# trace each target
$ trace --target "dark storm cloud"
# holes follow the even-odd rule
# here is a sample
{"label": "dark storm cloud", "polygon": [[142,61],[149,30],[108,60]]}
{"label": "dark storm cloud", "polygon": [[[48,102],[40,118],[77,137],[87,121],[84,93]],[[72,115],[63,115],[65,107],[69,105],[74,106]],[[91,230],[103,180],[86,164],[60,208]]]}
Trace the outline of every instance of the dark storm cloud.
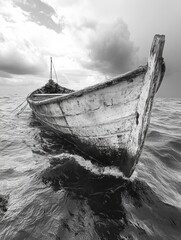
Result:
{"label": "dark storm cloud", "polygon": [[63,17],[57,24],[54,20],[53,22],[52,16],[53,17],[57,18],[57,15],[54,9],[49,5],[45,3],[40,0],[25,0],[23,1],[19,0],[15,0],[14,3],[15,5],[19,7],[24,11],[28,13],[29,17],[30,20],[40,25],[46,26],[48,28],[53,30],[58,33],[59,33],[62,31],[63,27]]}
{"label": "dark storm cloud", "polygon": [[137,61],[137,56],[136,54],[138,49],[134,46],[133,42],[131,42],[130,38],[130,34],[127,26],[121,19],[111,24],[98,24],[93,34],[87,47],[89,52],[90,61],[82,63],[85,67],[99,71],[105,74],[112,75],[127,71],[132,69],[135,65]]}
{"label": "dark storm cloud", "polygon": [[24,56],[19,53],[15,51],[11,51],[10,53],[4,56],[1,55],[0,58],[0,70],[6,73],[21,75],[32,74],[37,74],[43,71],[43,64],[40,63],[40,61],[35,62],[31,59],[28,59],[28,55],[26,56]]}
{"label": "dark storm cloud", "polygon": [[10,74],[24,75],[29,74],[37,74],[41,72],[45,69],[45,63],[43,58],[31,44],[31,43],[26,40],[21,39],[21,41],[15,42],[15,40],[11,40],[7,38],[1,33],[0,37],[4,40],[0,42],[0,75],[4,78],[10,78],[11,76]]}

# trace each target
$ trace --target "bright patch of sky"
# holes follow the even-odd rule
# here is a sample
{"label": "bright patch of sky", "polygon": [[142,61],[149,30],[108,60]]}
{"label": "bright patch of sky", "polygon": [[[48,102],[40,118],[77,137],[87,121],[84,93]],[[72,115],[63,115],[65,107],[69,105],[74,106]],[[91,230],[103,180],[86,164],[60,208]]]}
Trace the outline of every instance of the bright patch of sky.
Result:
{"label": "bright patch of sky", "polygon": [[158,96],[162,96],[179,97],[181,90],[181,52],[180,48],[181,36],[181,30],[180,25],[181,19],[180,10],[181,4],[179,0],[160,0],[156,1],[146,0],[98,0],[94,1],[88,0],[54,0],[50,1],[46,0],[0,0],[0,83],[2,88],[13,87],[29,87],[30,91],[46,83],[49,76],[49,58],[52,56],[59,80],[59,83],[66,87],[79,89],[133,69],[140,65],[146,64],[147,59],[153,37],[157,33],[166,35],[166,42],[164,52],[164,56],[167,68],[166,75],[159,92]]}

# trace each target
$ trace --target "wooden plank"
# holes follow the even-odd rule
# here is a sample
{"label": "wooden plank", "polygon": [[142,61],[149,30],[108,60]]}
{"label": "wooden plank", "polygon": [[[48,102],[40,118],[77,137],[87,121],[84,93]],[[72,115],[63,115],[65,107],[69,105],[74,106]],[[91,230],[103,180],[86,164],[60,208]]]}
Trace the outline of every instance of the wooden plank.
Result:
{"label": "wooden plank", "polygon": [[81,126],[71,127],[71,129],[73,134],[81,137],[91,137],[109,135],[120,133],[124,134],[124,132],[130,131],[132,126],[133,120],[134,122],[134,118],[133,116],[128,119],[120,119],[118,122],[114,121],[104,125],[100,125],[98,124],[94,126],[89,126],[83,127],[80,125]]}
{"label": "wooden plank", "polygon": [[118,119],[119,119],[121,123],[121,119],[129,118],[130,115],[135,115],[136,105],[136,101],[132,102],[127,103],[129,104],[121,105],[122,104],[107,107],[103,106],[99,109],[98,110],[89,112],[84,114],[72,116],[66,116],[66,118],[68,125],[72,127],[79,126],[85,127],[98,125],[102,125],[108,123],[113,122]]}
{"label": "wooden plank", "polygon": [[49,128],[54,130],[54,132],[58,133],[62,133],[67,135],[71,135],[72,133],[69,127],[65,126],[62,126],[58,125],[55,123],[47,121],[45,118],[42,118],[37,115],[36,116],[40,121],[40,123],[41,121],[43,125],[51,127]]}

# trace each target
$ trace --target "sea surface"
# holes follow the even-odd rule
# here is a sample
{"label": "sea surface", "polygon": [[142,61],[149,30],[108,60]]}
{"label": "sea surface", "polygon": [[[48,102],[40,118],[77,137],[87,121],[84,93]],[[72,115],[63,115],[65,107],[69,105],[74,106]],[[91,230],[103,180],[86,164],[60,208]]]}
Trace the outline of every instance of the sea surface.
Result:
{"label": "sea surface", "polygon": [[98,240],[115,240],[119,239],[134,240],[181,240],[181,98],[175,99],[156,99],[154,105],[149,129],[142,154],[133,175],[130,179],[123,178],[121,173],[113,168],[104,168],[92,163],[81,156],[74,147],[62,140],[42,126],[34,118],[28,106],[23,110],[24,104],[15,110],[15,108],[25,100],[25,96],[14,95],[7,97],[0,97],[0,240],[55,240],[91,239]]}

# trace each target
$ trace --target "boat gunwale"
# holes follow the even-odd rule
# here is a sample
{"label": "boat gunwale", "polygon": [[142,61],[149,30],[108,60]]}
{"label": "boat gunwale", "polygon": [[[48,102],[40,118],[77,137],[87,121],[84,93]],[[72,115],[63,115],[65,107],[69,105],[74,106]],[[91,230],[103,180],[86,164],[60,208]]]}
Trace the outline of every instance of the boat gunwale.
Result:
{"label": "boat gunwale", "polygon": [[[120,82],[134,78],[144,73],[146,73],[147,69],[147,65],[146,65],[138,67],[138,68],[113,78],[113,79],[105,81],[106,82],[96,84],[82,89],[71,93],[70,94],[62,95],[62,93],[61,92],[60,96],[52,97],[48,99],[41,100],[35,101],[31,99],[37,90],[33,91],[27,98],[27,100],[30,104],[37,105],[41,105],[46,104],[53,103],[67,99],[73,98],[75,97],[79,97],[87,93],[88,93],[101,89],[103,89],[109,86],[114,85]],[[51,94],[48,95],[52,96]]]}

